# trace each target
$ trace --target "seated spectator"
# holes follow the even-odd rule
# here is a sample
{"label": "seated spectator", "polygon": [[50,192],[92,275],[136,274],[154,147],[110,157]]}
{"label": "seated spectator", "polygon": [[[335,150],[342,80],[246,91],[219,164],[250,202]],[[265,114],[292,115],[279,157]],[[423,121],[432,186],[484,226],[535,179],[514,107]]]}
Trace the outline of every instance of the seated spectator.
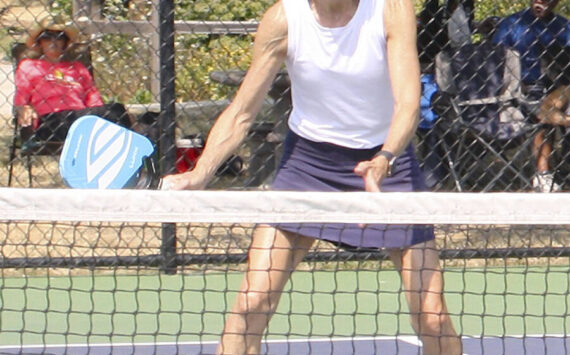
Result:
{"label": "seated spectator", "polygon": [[[548,125],[562,127],[564,140],[562,145],[563,163],[568,163],[570,160],[570,128],[570,84],[561,86],[549,94],[542,102],[538,116],[540,122]],[[539,183],[545,186],[545,192],[555,192],[561,190],[561,184],[555,181],[552,174],[541,174],[540,171],[550,171],[549,159],[552,152],[552,135],[545,134],[543,138],[543,145],[537,154],[539,173],[535,178],[540,180]]]}
{"label": "seated spectator", "polygon": [[[541,71],[541,56],[547,48],[553,45],[563,47],[570,47],[570,21],[563,16],[555,14],[554,11],[560,0],[532,0],[529,8],[509,16],[501,21],[493,37],[493,42],[511,47],[519,52],[521,56],[521,69],[523,90],[531,99],[542,100],[547,92],[548,85],[545,81],[545,75]],[[537,174],[533,180],[534,191],[543,192],[555,191],[559,187],[551,183],[554,177],[552,172],[544,169],[541,157],[548,156],[548,145],[544,142],[545,132],[541,132],[535,136],[533,144],[538,163],[537,168]]]}
{"label": "seated spectator", "polygon": [[92,76],[87,68],[80,61],[64,61],[63,57],[65,52],[78,37],[78,30],[54,18],[46,18],[39,23],[37,27],[30,30],[26,43],[27,47],[39,54],[39,59],[24,59],[19,62],[15,75],[16,91],[14,101],[18,124],[23,127],[31,127],[34,131],[33,139],[44,141],[63,141],[72,123],[80,117],[89,114],[93,114],[117,123],[128,128],[132,127],[133,121],[123,105],[118,103],[104,104],[100,94],[94,84]]}

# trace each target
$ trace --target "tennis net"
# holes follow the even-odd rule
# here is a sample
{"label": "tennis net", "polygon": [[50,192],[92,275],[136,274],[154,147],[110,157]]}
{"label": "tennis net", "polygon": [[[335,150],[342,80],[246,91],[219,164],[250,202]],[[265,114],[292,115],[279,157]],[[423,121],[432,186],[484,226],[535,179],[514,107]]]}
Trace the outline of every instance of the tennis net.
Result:
{"label": "tennis net", "polygon": [[[339,193],[247,191],[184,191],[0,189],[0,233],[2,254],[0,264],[0,353],[45,353],[58,354],[113,353],[212,354],[239,287],[253,231],[260,224],[315,226],[330,222],[356,224],[365,230],[379,223],[388,228],[434,228],[445,279],[445,293],[451,318],[463,340],[464,354],[508,353],[548,354],[567,353],[570,297],[570,215],[565,207],[570,205],[569,194],[469,193]],[[386,251],[365,247],[357,248],[321,241],[314,244],[284,290],[281,302],[265,334],[263,351],[272,354],[337,354],[358,353],[417,354],[422,344],[414,336],[400,279]],[[332,232],[323,227],[322,234]]]}

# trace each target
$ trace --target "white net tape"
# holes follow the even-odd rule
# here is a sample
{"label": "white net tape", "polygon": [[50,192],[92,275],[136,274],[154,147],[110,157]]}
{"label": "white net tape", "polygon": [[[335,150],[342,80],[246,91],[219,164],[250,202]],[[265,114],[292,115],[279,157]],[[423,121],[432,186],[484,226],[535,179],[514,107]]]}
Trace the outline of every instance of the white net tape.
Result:
{"label": "white net tape", "polygon": [[0,220],[151,222],[175,223],[180,222],[256,223],[317,222],[412,224],[528,224],[554,225],[570,224],[570,194],[494,193],[378,193],[348,192],[340,193],[264,191],[181,191],[26,189],[2,188],[0,192]]}

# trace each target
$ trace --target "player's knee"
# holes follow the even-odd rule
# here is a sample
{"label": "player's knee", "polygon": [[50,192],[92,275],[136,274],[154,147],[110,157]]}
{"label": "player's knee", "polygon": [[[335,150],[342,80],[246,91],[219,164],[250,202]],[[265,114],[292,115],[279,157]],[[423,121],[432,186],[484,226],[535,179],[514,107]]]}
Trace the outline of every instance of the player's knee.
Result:
{"label": "player's knee", "polygon": [[240,313],[253,315],[254,314],[264,315],[265,314],[269,315],[274,311],[276,307],[276,303],[268,292],[256,291],[248,291],[239,293],[236,303],[237,309]]}

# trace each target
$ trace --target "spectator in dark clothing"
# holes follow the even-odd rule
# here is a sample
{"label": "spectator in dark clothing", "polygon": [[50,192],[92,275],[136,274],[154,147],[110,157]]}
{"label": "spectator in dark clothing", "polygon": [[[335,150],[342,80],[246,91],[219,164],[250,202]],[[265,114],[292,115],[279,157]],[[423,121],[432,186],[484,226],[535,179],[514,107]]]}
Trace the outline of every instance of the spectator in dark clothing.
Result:
{"label": "spectator in dark clothing", "polygon": [[[530,98],[540,100],[544,98],[548,85],[541,70],[541,56],[550,46],[570,47],[570,21],[563,16],[555,14],[554,11],[560,0],[532,0],[529,8],[509,16],[501,21],[493,37],[493,43],[502,44],[517,50],[521,57],[521,71],[523,86],[523,90]],[[552,149],[551,144],[545,136],[545,131],[541,130],[535,137],[533,145],[537,161],[537,173],[533,180],[533,189],[538,192],[548,192],[560,190],[560,186],[554,182],[554,176],[549,167],[549,156]]]}

